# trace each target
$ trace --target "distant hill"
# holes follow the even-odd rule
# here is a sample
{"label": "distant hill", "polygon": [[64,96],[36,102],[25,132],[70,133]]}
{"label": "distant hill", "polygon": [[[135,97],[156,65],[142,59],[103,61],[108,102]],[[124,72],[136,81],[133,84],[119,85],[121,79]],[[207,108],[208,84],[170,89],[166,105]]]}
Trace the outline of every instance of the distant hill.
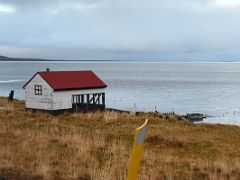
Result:
{"label": "distant hill", "polygon": [[2,60],[9,59],[9,58],[5,56],[1,56],[0,54],[0,60]]}

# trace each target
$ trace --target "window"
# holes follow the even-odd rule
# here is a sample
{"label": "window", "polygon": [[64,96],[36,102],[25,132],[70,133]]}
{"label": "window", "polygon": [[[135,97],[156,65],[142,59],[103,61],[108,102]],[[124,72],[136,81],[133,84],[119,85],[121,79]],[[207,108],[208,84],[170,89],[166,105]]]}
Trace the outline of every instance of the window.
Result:
{"label": "window", "polygon": [[40,85],[35,85],[35,95],[42,95],[42,86]]}

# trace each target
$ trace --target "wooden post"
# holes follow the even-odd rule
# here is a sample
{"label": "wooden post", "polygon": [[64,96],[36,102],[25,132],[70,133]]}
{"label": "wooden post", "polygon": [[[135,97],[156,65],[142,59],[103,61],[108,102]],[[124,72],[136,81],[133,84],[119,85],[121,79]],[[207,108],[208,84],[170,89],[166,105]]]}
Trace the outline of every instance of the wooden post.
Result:
{"label": "wooden post", "polygon": [[[92,94],[90,100],[89,99],[89,104],[94,104],[94,98],[95,98],[94,94]],[[90,95],[89,94],[89,96],[90,96]]]}
{"label": "wooden post", "polygon": [[101,93],[98,93],[98,105],[101,105]]}
{"label": "wooden post", "polygon": [[100,96],[101,98],[101,94],[99,92],[98,95],[98,105],[102,104],[100,103],[101,101]]}
{"label": "wooden post", "polygon": [[81,98],[81,105],[85,104],[84,103],[84,95],[82,93]]}
{"label": "wooden post", "polygon": [[89,94],[87,94],[87,107],[89,104]]}
{"label": "wooden post", "polygon": [[102,104],[105,108],[105,93],[102,93]]}
{"label": "wooden post", "polygon": [[13,101],[14,95],[14,91],[12,89],[11,92],[9,94],[8,101]]}
{"label": "wooden post", "polygon": [[93,103],[95,106],[95,94],[93,94]]}
{"label": "wooden post", "polygon": [[97,96],[95,104],[99,105],[100,104],[100,100],[101,94],[99,93],[95,95]]}

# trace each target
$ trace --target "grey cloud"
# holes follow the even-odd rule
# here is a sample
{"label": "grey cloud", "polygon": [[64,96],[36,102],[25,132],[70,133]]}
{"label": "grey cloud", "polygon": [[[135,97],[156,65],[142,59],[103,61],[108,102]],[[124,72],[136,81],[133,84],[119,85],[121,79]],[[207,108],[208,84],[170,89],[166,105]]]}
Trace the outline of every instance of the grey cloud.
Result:
{"label": "grey cloud", "polygon": [[131,8],[135,8],[143,6],[151,7],[152,6],[160,8],[180,9],[185,10],[192,10],[201,9],[201,8],[213,3],[217,1],[215,0],[194,0],[196,1],[188,0],[171,0],[167,1],[163,0],[153,0],[149,1],[143,0],[137,1],[121,0],[123,1],[107,0],[0,0],[0,3],[8,4],[12,5],[21,10],[24,9],[32,9],[36,10],[36,9],[57,8],[61,8],[61,6],[66,5],[66,6],[71,5],[76,6],[80,4],[84,5],[99,4],[107,4],[111,6],[119,6],[125,9]]}
{"label": "grey cloud", "polygon": [[70,3],[74,2],[75,3],[79,3],[79,2],[87,4],[92,3],[94,3],[100,0],[0,0],[0,3],[10,4],[18,6],[18,7],[31,6],[37,7],[38,6],[44,6],[42,5],[48,6],[50,4],[57,4],[62,2],[66,2]]}
{"label": "grey cloud", "polygon": [[[5,36],[0,36],[0,45],[4,45],[5,52],[7,47],[13,51],[23,56],[27,55],[37,57],[58,57],[59,48],[61,51],[61,57],[84,58],[91,57],[95,58],[100,57],[114,58],[114,56],[121,58],[151,58],[159,58],[183,56],[189,54],[199,56],[199,54],[204,53],[210,57],[214,54],[219,56],[223,53],[234,56],[240,49],[239,35],[240,26],[238,22],[240,15],[239,9],[224,9],[210,8],[215,1],[211,0],[196,1],[186,0],[181,1],[177,0],[164,1],[162,0],[145,0],[135,1],[123,0],[119,1],[111,0],[90,0],[86,1],[82,0],[43,0],[39,1],[31,0],[0,0],[0,3],[9,4],[17,8],[17,12],[10,14],[0,14],[0,25],[5,25],[0,27],[0,33]],[[78,8],[73,8],[73,5],[85,5]],[[96,8],[89,8],[97,4]],[[68,8],[65,10],[60,8]]]}
{"label": "grey cloud", "polygon": [[0,3],[12,5],[21,10],[22,9],[30,8],[35,9],[39,9],[46,8],[50,7],[57,6],[64,3],[67,4],[80,4],[78,3],[85,4],[92,4],[97,2],[100,0],[0,0]]}

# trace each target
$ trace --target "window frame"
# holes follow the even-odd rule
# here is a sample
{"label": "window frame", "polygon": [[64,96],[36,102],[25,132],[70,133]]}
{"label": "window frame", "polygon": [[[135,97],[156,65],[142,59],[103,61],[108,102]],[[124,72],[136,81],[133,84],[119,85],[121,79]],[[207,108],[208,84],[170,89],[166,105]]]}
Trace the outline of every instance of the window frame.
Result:
{"label": "window frame", "polygon": [[37,95],[42,95],[42,85],[34,85],[34,94]]}

